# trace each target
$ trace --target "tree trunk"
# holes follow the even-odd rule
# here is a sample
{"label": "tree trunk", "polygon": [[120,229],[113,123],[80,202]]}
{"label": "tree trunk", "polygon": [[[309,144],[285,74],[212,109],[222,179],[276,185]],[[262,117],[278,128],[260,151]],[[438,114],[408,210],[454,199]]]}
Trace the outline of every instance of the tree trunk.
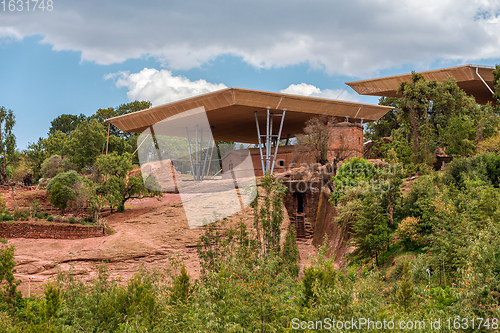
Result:
{"label": "tree trunk", "polygon": [[418,130],[418,120],[416,116],[416,112],[412,105],[410,104],[408,105],[410,112],[409,111],[410,124],[413,137],[413,151],[414,155],[417,155],[419,151],[420,145],[420,138]]}

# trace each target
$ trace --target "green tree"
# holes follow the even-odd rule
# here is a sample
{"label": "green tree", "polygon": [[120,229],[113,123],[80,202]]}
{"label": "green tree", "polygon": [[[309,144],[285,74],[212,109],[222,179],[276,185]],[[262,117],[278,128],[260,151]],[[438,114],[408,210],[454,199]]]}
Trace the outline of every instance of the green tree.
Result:
{"label": "green tree", "polygon": [[5,246],[0,249],[0,284],[3,290],[0,294],[0,298],[3,302],[0,302],[0,307],[3,303],[13,307],[19,298],[22,298],[21,293],[16,290],[21,281],[15,279],[14,274],[16,273],[14,257],[15,250],[14,246]]}
{"label": "green tree", "polygon": [[408,311],[412,304],[414,299],[414,286],[410,269],[410,261],[404,261],[403,264],[402,274],[397,286],[396,297],[398,304],[404,308],[405,312],[409,312]]}
{"label": "green tree", "polygon": [[439,147],[447,148],[448,153],[467,155],[473,154],[475,143],[481,140],[483,133],[487,132],[492,134],[491,128],[496,127],[497,118],[493,115],[493,109],[479,107],[472,96],[467,96],[458,86],[455,80],[450,78],[440,82],[433,80],[427,82],[421,74],[413,73],[410,81],[401,84],[397,92],[402,95],[400,108],[401,116],[400,122],[408,122],[411,133],[411,142],[413,149],[412,161],[432,163],[434,150]]}
{"label": "green tree", "polygon": [[372,179],[378,175],[379,170],[375,168],[373,164],[362,158],[356,156],[341,164],[332,179],[334,190],[331,195],[330,201],[336,204],[338,200],[345,192],[345,191],[351,187],[368,185]]}
{"label": "green tree", "polygon": [[77,185],[81,181],[80,177],[75,170],[64,172],[65,173],[60,173],[52,179],[47,185],[46,191],[49,196],[49,201],[55,206],[63,211],[66,209],[69,201],[74,201],[77,196],[75,189]]}
{"label": "green tree", "polygon": [[266,175],[261,178],[261,186],[264,193],[262,196],[257,195],[252,204],[253,209],[254,207],[254,224],[257,234],[257,239],[260,244],[260,249],[262,254],[279,253],[280,251],[281,225],[284,217],[282,208],[283,198],[286,192],[286,187],[283,186],[281,180],[277,179],[272,175]]}
{"label": "green tree", "polygon": [[83,114],[78,115],[80,116],[69,114],[62,114],[51,121],[51,126],[49,130],[49,134],[55,134],[58,130],[65,134],[69,134],[76,129],[79,124],[87,120],[87,117]]}
{"label": "green tree", "polygon": [[[136,101],[138,100],[128,103],[122,104],[115,108],[109,108],[99,109],[91,118],[95,119],[107,127],[109,125],[104,121],[107,119],[150,108],[152,107],[152,103],[148,101]],[[135,133],[123,132],[113,125],[110,125],[110,135],[127,140],[131,137],[136,135]]]}
{"label": "green tree", "polygon": [[192,291],[190,281],[190,277],[187,273],[185,266],[186,265],[181,266],[180,274],[176,275],[173,281],[173,285],[170,289],[171,295],[170,300],[174,305],[178,302],[187,302],[190,295]]}
{"label": "green tree", "polygon": [[66,155],[71,151],[70,142],[70,135],[64,133],[60,131],[56,131],[55,133],[48,135],[47,139],[43,139],[42,144],[44,150],[45,150],[46,158],[55,154],[62,156]]}
{"label": "green tree", "polygon": [[58,313],[61,306],[61,290],[59,286],[53,283],[48,282],[45,287],[44,294],[45,296],[43,302],[43,313],[46,320],[50,320],[52,318],[57,318]]}
{"label": "green tree", "polygon": [[392,238],[392,231],[389,226],[387,213],[382,206],[379,198],[369,188],[361,186],[350,187],[339,199],[337,207],[338,214],[335,219],[341,226],[345,226],[354,237],[350,242],[356,247],[351,255],[354,259],[361,260],[368,258],[374,258],[377,265],[379,264],[379,257],[382,252],[387,249]]}
{"label": "green tree", "polygon": [[132,164],[133,156],[129,153],[125,153],[121,155],[115,152],[110,154],[99,156],[95,162],[96,172],[102,175],[103,179],[97,191],[106,197],[109,203],[111,208],[117,207],[117,211],[124,211],[125,207],[125,203],[128,199],[161,196],[161,192],[152,191],[147,188],[144,184],[141,173],[135,176],[128,175],[128,171],[132,170]]}
{"label": "green tree", "polygon": [[23,152],[26,158],[26,162],[33,172],[33,176],[36,181],[41,177],[41,168],[42,164],[48,156],[45,148],[45,139],[39,138],[36,143],[30,143],[25,151]]}
{"label": "green tree", "polygon": [[106,134],[102,124],[95,120],[88,122],[86,121],[79,124],[76,129],[69,134],[69,140],[68,144],[69,148],[67,154],[70,158],[72,162],[76,164],[80,169],[91,168],[99,155],[102,154],[106,140]]}
{"label": "green tree", "polygon": [[369,123],[366,126],[366,131],[365,136],[370,139],[375,141],[381,138],[385,137],[389,137],[392,135],[392,131],[397,129],[402,126],[399,119],[399,113],[401,109],[401,105],[402,101],[398,98],[390,97],[382,97],[379,101],[379,105],[392,106],[395,108],[388,112],[381,118],[378,121]]}
{"label": "green tree", "polygon": [[500,104],[500,65],[496,65],[496,67],[494,71],[493,69],[494,80],[493,78],[493,83],[495,90],[494,97],[497,101],[497,106],[499,106]]}
{"label": "green tree", "polygon": [[12,110],[7,110],[3,105],[0,109],[0,184],[5,184],[7,181],[7,166],[14,163],[15,154],[16,140],[15,136],[12,131],[15,124],[15,117]]}

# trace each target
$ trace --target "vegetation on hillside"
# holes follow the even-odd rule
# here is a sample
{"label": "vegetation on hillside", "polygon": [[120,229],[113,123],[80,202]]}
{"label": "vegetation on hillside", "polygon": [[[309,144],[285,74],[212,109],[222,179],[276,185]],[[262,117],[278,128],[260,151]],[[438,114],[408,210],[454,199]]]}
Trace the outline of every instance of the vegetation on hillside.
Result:
{"label": "vegetation on hillside", "polygon": [[[254,202],[254,224],[251,229],[241,223],[236,229],[214,224],[206,226],[198,246],[198,253],[202,266],[201,278],[193,281],[181,262],[172,257],[172,270],[167,272],[142,271],[125,284],[110,278],[102,265],[95,280],[83,282],[69,272],[45,286],[44,294],[27,299],[20,296],[14,276],[13,246],[0,249],[0,284],[4,291],[0,296],[0,331],[11,332],[281,332],[345,329],[348,322],[352,331],[377,330],[379,323],[388,331],[490,332],[498,330],[500,323],[500,153],[496,144],[500,142],[498,105],[479,106],[459,89],[453,79],[442,82],[428,81],[414,73],[410,82],[400,85],[401,99],[381,99],[382,104],[395,106],[395,110],[368,127],[372,141],[391,135],[392,142],[380,145],[386,164],[378,168],[360,157],[344,161],[333,178],[331,202],[337,212],[336,223],[352,234],[353,250],[339,266],[334,263],[335,257],[327,257],[326,241],[307,269],[299,270],[297,245],[293,228],[282,238],[284,187],[270,175],[262,177],[260,195]],[[97,145],[104,130],[102,119],[123,109],[102,109],[90,120],[83,117],[63,117],[54,122],[48,137],[31,146],[20,160],[39,176],[50,174],[52,178],[47,187],[54,204],[65,210],[67,202],[76,204],[77,192],[86,193],[88,205],[97,211],[105,205],[120,209],[128,197],[155,194],[138,190],[137,183],[142,179],[126,176],[133,163],[132,150],[133,137],[113,129],[114,143],[107,156],[82,145],[76,157],[73,145],[76,139],[94,134]],[[452,160],[443,171],[433,171],[437,149],[443,149]],[[500,68],[495,71],[496,93],[500,93]]]}

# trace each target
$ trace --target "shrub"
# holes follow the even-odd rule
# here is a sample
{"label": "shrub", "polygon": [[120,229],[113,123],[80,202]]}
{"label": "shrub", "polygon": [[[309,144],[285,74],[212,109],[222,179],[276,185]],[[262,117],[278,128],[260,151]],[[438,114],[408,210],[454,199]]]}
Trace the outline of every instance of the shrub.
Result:
{"label": "shrub", "polygon": [[30,216],[30,212],[28,210],[24,209],[18,209],[14,211],[14,219],[19,220],[28,220]]}
{"label": "shrub", "polygon": [[5,211],[6,209],[6,201],[1,195],[0,193],[0,213]]}
{"label": "shrub", "polygon": [[66,209],[69,200],[74,200],[76,196],[74,191],[69,187],[60,183],[61,182],[56,182],[52,187],[52,191],[49,197],[50,203],[63,211]]}
{"label": "shrub", "polygon": [[3,212],[1,216],[1,220],[4,221],[12,221],[14,219],[13,215],[7,212]]}
{"label": "shrub", "polygon": [[43,178],[52,178],[56,176],[60,171],[60,168],[62,160],[61,156],[57,155],[52,155],[44,160],[41,166],[41,174]]}
{"label": "shrub", "polygon": [[73,201],[77,198],[77,194],[74,189],[80,182],[80,177],[75,170],[70,171],[58,174],[57,176],[51,179],[47,186],[47,190],[46,190],[49,195],[49,201],[56,207],[64,211],[67,206],[69,201]]}
{"label": "shrub", "polygon": [[45,219],[48,215],[48,213],[44,212],[39,212],[35,214],[35,217],[39,219]]}
{"label": "shrub", "polygon": [[40,209],[40,200],[38,199],[33,199],[30,203],[30,215],[31,217],[35,217],[38,213]]}
{"label": "shrub", "polygon": [[70,171],[58,174],[57,176],[53,178],[48,182],[46,192],[50,195],[52,191],[52,187],[58,182],[65,186],[70,187],[80,180],[80,177],[76,171],[72,170],[73,171]]}
{"label": "shrub", "polygon": [[23,179],[25,175],[29,173],[33,173],[31,169],[32,168],[30,168],[23,164],[21,164],[14,169],[12,173],[12,180],[16,182],[23,182]]}
{"label": "shrub", "polygon": [[57,317],[58,312],[61,305],[61,290],[59,286],[49,282],[45,287],[44,293],[45,297],[43,301],[43,314],[46,320],[48,320],[53,317]]}
{"label": "shrub", "polygon": [[464,189],[466,179],[481,180],[496,187],[500,187],[500,155],[488,154],[480,154],[469,158],[462,158],[454,159],[448,166],[445,173],[445,182],[453,184],[460,189]]}
{"label": "shrub", "polygon": [[402,269],[402,275],[400,280],[397,286],[396,299],[399,305],[403,307],[406,313],[408,310],[411,306],[414,300],[414,285],[412,279],[410,268],[410,264],[408,261],[404,261]]}
{"label": "shrub", "polygon": [[403,243],[408,250],[418,243],[421,239],[419,232],[419,226],[420,218],[416,217],[407,217],[401,221],[398,228],[396,232],[398,237]]}
{"label": "shrub", "polygon": [[330,200],[336,204],[338,200],[349,188],[366,185],[368,181],[377,176],[378,171],[373,164],[362,158],[358,157],[353,157],[339,166],[336,173],[332,178],[334,189],[332,192]]}
{"label": "shrub", "polygon": [[478,152],[500,154],[500,133],[490,137],[483,141],[478,144],[477,149]]}
{"label": "shrub", "polygon": [[50,215],[46,217],[46,220],[50,222],[52,222],[54,220],[53,216]]}
{"label": "shrub", "polygon": [[68,220],[69,223],[76,223],[76,219],[74,217],[70,217]]}
{"label": "shrub", "polygon": [[171,295],[170,300],[174,305],[178,302],[186,302],[191,292],[190,278],[188,274],[184,265],[182,265],[181,269],[180,274],[175,277],[173,281],[173,285],[170,289]]}

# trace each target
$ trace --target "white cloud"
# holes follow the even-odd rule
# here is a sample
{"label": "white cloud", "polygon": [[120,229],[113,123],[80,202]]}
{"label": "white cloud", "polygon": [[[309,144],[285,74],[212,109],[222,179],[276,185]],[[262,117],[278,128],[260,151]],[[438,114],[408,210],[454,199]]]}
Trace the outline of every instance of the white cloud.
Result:
{"label": "white cloud", "polygon": [[151,101],[154,106],[163,104],[226,88],[225,84],[218,84],[210,83],[204,80],[191,81],[183,76],[173,76],[171,71],[164,69],[160,70],[145,68],[137,73],[121,72],[107,75],[105,78],[115,80],[117,87],[125,87],[128,89],[127,96],[129,100],[146,100]]}
{"label": "white cloud", "polygon": [[54,2],[53,12],[25,13],[10,13],[1,17],[0,36],[22,36],[42,34],[44,43],[50,44],[56,50],[75,50],[81,52],[82,59],[103,64],[117,63],[132,58],[151,56],[158,58],[169,68],[186,69],[202,65],[224,54],[236,55],[253,66],[268,68],[306,63],[313,68],[322,68],[329,74],[364,75],[389,67],[407,64],[427,64],[450,61],[484,61],[488,59],[498,59],[500,52],[500,3],[496,0],[356,0],[348,1],[301,0],[248,1],[206,0],[175,1],[152,0],[145,2],[131,1],[66,0]]}
{"label": "white cloud", "polygon": [[1,27],[0,25],[0,42],[3,38],[3,40],[7,40],[7,41],[12,39],[17,40],[21,40],[23,36],[22,35],[18,30],[12,27]]}
{"label": "white cloud", "polygon": [[332,99],[336,99],[341,100],[357,102],[360,100],[359,96],[348,92],[345,88],[344,90],[338,89],[333,90],[331,89],[326,89],[322,90],[313,85],[308,84],[304,83],[298,84],[292,84],[285,89],[281,90],[282,93],[292,94],[299,95]]}

